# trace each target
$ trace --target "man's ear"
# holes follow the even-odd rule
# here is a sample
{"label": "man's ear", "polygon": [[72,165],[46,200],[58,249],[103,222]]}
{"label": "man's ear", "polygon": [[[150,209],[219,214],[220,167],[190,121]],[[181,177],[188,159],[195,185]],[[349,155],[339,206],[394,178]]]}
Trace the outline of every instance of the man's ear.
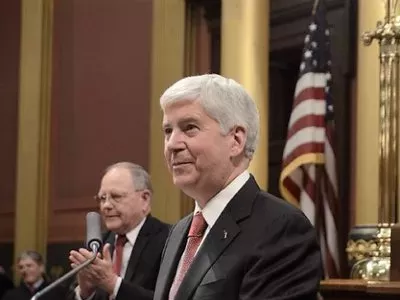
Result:
{"label": "man's ear", "polygon": [[151,209],[151,204],[152,192],[149,190],[145,189],[142,193],[141,197],[142,197],[143,201],[144,200],[142,208],[142,212],[146,215],[150,213]]}
{"label": "man's ear", "polygon": [[233,138],[233,142],[231,150],[231,155],[233,156],[237,156],[244,152],[245,145],[247,140],[247,132],[245,128],[241,126],[236,126],[232,131]]}
{"label": "man's ear", "polygon": [[144,191],[143,189],[142,196],[142,197],[145,201],[150,202],[151,198],[151,194],[152,195],[150,190],[145,189]]}

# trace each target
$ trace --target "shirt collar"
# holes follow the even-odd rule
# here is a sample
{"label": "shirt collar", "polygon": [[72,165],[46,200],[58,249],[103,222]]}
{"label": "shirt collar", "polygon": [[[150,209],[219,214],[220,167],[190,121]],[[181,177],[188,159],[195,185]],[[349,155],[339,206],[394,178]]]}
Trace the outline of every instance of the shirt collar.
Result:
{"label": "shirt collar", "polygon": [[[131,245],[135,245],[134,244],[139,233],[145,222],[147,218],[146,216],[137,226],[130,231],[126,233],[127,240],[128,240]],[[118,236],[119,235],[116,235],[116,240]]]}
{"label": "shirt collar", "polygon": [[33,284],[32,287],[36,290],[43,284],[44,280],[45,279],[41,278]]}
{"label": "shirt collar", "polygon": [[246,170],[239,175],[230,183],[222,190],[207,202],[206,206],[202,210],[198,205],[196,201],[194,213],[201,211],[205,220],[210,228],[214,225],[217,220],[224,209],[232,199],[237,192],[242,188],[249,178],[250,176],[249,172]]}

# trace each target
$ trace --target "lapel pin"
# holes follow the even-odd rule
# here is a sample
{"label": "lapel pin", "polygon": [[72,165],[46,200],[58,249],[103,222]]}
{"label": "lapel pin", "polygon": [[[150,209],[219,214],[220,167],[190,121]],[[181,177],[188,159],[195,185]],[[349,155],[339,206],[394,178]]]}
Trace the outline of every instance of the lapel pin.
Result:
{"label": "lapel pin", "polygon": [[228,232],[225,230],[223,230],[223,239],[226,239],[228,235]]}

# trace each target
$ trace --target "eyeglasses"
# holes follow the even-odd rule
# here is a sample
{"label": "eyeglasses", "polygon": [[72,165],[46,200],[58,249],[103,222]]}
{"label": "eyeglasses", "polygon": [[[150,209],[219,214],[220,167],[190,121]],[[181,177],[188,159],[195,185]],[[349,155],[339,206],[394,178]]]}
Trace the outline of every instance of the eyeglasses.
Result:
{"label": "eyeglasses", "polygon": [[[96,195],[94,197],[95,201],[99,204],[104,204],[107,200],[108,199],[110,203],[114,204],[118,204],[119,203],[130,194],[130,192],[124,193],[120,193],[112,192],[108,194]],[[136,190],[133,192],[141,192],[144,190],[142,189],[140,190]]]}
{"label": "eyeglasses", "polygon": [[121,193],[123,194],[117,193],[111,193],[109,194],[95,195],[94,198],[98,204],[104,204],[107,200],[107,199],[113,204],[120,203],[123,199],[127,197],[128,193]]}

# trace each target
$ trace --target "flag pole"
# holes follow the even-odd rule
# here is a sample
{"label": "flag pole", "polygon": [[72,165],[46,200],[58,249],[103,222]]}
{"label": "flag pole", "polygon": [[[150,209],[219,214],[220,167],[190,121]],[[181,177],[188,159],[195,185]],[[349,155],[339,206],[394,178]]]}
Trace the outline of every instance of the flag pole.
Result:
{"label": "flag pole", "polygon": [[[319,163],[315,165],[315,191],[314,189],[315,195],[315,213],[314,226],[317,231],[317,235],[320,243],[324,243],[326,237],[324,236],[325,226],[325,210],[323,201],[323,182],[322,184],[324,173],[324,165]],[[323,267],[324,279],[328,279],[331,275],[329,270],[328,265],[325,259],[323,261]]]}
{"label": "flag pole", "polygon": [[319,2],[319,0],[314,0],[313,9],[312,10],[312,14],[315,15]]}
{"label": "flag pole", "polygon": [[315,227],[318,231],[318,237],[320,240],[321,236],[321,230],[320,232],[321,226],[321,219],[322,218],[318,217],[323,215],[322,195],[321,192],[322,192],[321,185],[321,179],[323,175],[322,172],[322,165],[320,164],[316,164],[315,167],[315,213],[315,220],[314,218]]}

